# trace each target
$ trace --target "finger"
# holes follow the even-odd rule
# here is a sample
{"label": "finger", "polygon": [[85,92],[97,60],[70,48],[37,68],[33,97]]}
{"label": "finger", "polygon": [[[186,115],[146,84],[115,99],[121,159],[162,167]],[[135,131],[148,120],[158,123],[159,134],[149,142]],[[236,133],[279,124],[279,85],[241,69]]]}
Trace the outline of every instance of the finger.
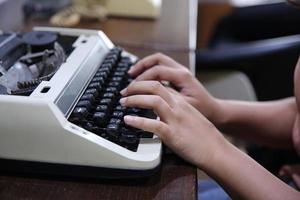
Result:
{"label": "finger", "polygon": [[139,75],[139,74],[148,69],[156,65],[163,64],[169,66],[177,66],[177,63],[173,60],[167,56],[164,55],[160,53],[157,53],[146,57],[138,62],[133,66],[132,66],[128,72],[130,75],[135,76]]}
{"label": "finger", "polygon": [[167,81],[168,81],[178,86],[181,84],[181,78],[180,78],[182,74],[181,73],[182,71],[177,69],[171,68],[167,66],[163,65],[157,65],[145,71],[138,76],[136,78],[137,81],[148,80]]}
{"label": "finger", "polygon": [[158,120],[150,119],[142,117],[139,117],[127,115],[124,118],[124,122],[127,124],[136,128],[142,129],[142,130],[155,133],[157,135],[162,139],[164,140],[169,133],[169,130],[168,125],[163,122]]}
{"label": "finger", "polygon": [[128,87],[121,91],[121,93],[123,96],[127,96],[135,94],[148,94],[157,95],[164,99],[168,104],[172,104],[173,102],[171,95],[169,93],[165,87],[160,83],[156,81],[138,81],[140,82],[135,82],[131,83]]}
{"label": "finger", "polygon": [[181,96],[182,96],[179,92],[174,89],[170,87],[166,87],[166,88],[172,95]]}
{"label": "finger", "polygon": [[135,96],[131,96],[123,98],[120,101],[121,105],[127,107],[138,107],[147,109],[151,109],[160,117],[162,121],[164,121],[169,117],[173,116],[171,109],[167,103],[161,97],[154,95],[133,95]]}
{"label": "finger", "polygon": [[279,174],[280,176],[289,175],[293,174],[292,173],[292,169],[289,165],[285,165],[280,169]]}
{"label": "finger", "polygon": [[292,176],[293,180],[294,180],[298,187],[300,187],[300,176],[298,174],[294,173]]}

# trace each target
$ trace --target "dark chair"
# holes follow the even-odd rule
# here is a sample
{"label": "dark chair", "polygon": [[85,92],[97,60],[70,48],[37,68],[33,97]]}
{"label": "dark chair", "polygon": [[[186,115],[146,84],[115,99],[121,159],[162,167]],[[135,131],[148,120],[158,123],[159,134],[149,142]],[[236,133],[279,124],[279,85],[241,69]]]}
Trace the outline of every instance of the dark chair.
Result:
{"label": "dark chair", "polygon": [[209,43],[206,49],[196,51],[196,62],[197,70],[239,70],[247,74],[251,81],[255,89],[258,100],[268,100],[286,97],[293,95],[293,74],[296,63],[300,53],[300,11],[293,7],[285,3],[277,3],[275,4],[263,5],[240,8],[235,9],[232,13],[224,18],[219,22]]}

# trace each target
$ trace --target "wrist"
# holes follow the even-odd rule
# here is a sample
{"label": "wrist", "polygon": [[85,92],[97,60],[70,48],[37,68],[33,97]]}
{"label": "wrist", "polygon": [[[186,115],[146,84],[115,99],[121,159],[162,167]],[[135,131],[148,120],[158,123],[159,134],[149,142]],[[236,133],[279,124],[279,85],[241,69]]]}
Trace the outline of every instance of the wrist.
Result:
{"label": "wrist", "polygon": [[235,147],[230,143],[222,136],[222,141],[221,139],[217,141],[215,147],[214,145],[214,150],[212,154],[210,154],[209,158],[204,162],[206,163],[201,163],[200,168],[208,174],[209,176],[214,177],[223,170],[222,169],[223,166],[228,164],[228,162],[231,162],[231,158],[235,156],[233,154]]}
{"label": "wrist", "polygon": [[220,99],[214,98],[213,99],[211,102],[212,102],[210,108],[211,106],[210,116],[208,116],[208,119],[217,127],[221,127],[224,125],[226,118],[225,120],[226,116],[225,114],[224,107],[225,101]]}
{"label": "wrist", "polygon": [[210,142],[205,143],[207,144],[205,148],[205,154],[201,154],[196,164],[197,166],[205,171],[218,164],[222,162],[221,160],[222,158],[227,156],[225,152],[228,151],[230,144],[219,131],[219,130],[215,128],[215,131],[210,133],[211,137],[209,140]]}

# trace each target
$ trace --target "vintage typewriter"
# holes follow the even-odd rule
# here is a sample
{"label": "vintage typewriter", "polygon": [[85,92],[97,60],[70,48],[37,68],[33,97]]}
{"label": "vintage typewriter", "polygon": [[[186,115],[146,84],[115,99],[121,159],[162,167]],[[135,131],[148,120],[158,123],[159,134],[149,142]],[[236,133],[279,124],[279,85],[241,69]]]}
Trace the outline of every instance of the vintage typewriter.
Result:
{"label": "vintage typewriter", "polygon": [[153,118],[158,118],[151,110],[122,107],[119,103],[120,96],[119,92],[133,80],[127,73],[128,70],[138,58],[119,47],[115,47],[105,34],[101,31],[42,27],[37,27],[31,32],[21,34],[13,33],[0,33],[0,166],[1,170],[14,170],[38,173],[51,173],[75,176],[105,177],[116,178],[144,176],[151,174],[159,168],[162,154],[162,144],[160,139],[151,133],[125,125],[122,118],[126,114],[135,115]]}

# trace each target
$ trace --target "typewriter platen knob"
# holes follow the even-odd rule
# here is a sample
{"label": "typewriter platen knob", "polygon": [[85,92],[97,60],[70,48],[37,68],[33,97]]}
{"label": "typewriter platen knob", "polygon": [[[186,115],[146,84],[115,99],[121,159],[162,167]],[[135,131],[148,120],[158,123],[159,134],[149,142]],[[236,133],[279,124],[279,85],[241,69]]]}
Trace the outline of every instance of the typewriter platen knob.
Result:
{"label": "typewriter platen knob", "polygon": [[56,40],[57,42],[57,34],[52,32],[40,31],[32,31],[34,32],[29,32],[23,35],[23,39],[26,44],[30,45],[32,53],[33,52],[40,52],[46,50],[44,49],[50,50],[54,49],[54,44]]}

